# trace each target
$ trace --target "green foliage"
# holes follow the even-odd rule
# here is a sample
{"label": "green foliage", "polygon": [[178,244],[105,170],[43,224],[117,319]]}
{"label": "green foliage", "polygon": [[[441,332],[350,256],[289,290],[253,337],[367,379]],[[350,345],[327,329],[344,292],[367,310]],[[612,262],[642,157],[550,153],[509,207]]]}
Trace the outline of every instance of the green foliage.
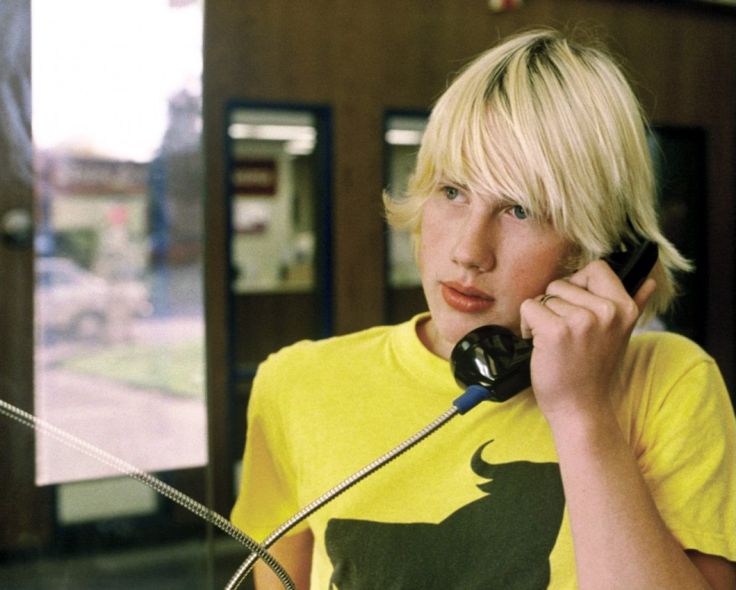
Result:
{"label": "green foliage", "polygon": [[59,257],[70,258],[76,261],[83,267],[87,269],[91,268],[97,251],[98,243],[98,231],[92,228],[77,228],[73,230],[59,231],[55,232],[54,238],[55,242],[55,254]]}
{"label": "green foliage", "polygon": [[131,386],[178,396],[193,397],[204,397],[204,350],[201,342],[192,342],[166,346],[136,345],[119,346],[96,353],[88,353],[62,361],[60,367],[104,378]]}

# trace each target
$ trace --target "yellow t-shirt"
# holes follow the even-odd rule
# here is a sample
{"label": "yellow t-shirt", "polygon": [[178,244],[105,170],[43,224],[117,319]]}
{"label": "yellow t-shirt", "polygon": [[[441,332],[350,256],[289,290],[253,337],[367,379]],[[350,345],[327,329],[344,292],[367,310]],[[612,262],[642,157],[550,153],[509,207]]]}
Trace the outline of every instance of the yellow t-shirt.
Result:
{"label": "yellow t-shirt", "polygon": [[[465,415],[457,416],[436,433],[311,516],[292,533],[310,527],[315,537],[311,587],[349,589],[486,589],[576,588],[574,554],[555,448],[548,426],[529,389],[503,404],[484,402]],[[317,342],[300,342],[273,355],[259,368],[249,406],[247,441],[240,493],[232,514],[234,525],[261,540],[298,510],[422,428],[447,410],[460,393],[447,362],[429,352],[416,337],[417,317],[408,322]],[[712,359],[688,339],[668,333],[648,333],[632,337],[624,362],[625,385],[613,393],[620,424],[666,523],[684,547],[736,559],[736,430],[732,408],[719,371]]]}

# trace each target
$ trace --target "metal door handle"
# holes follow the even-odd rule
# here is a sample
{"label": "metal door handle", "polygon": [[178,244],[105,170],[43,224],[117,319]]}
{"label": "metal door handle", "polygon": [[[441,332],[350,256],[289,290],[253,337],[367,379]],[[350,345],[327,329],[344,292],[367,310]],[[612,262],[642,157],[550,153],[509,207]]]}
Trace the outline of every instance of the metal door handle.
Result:
{"label": "metal door handle", "polygon": [[31,215],[28,210],[21,208],[13,208],[4,212],[0,221],[0,236],[3,243],[9,246],[17,248],[22,248],[31,247],[33,240],[33,223]]}

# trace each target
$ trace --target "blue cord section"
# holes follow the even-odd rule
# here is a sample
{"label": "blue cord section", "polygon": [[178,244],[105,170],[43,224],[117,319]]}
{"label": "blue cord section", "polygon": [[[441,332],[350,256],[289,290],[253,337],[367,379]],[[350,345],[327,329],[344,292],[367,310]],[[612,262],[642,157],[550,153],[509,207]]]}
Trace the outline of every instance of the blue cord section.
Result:
{"label": "blue cord section", "polygon": [[457,408],[460,414],[465,414],[481,402],[484,401],[490,400],[491,392],[486,388],[480,385],[475,384],[468,387],[462,395],[453,401],[453,405]]}

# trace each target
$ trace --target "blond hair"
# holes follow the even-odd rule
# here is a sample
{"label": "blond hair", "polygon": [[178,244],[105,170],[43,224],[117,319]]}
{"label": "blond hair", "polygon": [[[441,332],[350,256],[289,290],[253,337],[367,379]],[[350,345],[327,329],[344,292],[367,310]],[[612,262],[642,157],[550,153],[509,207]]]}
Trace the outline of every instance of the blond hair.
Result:
{"label": "blond hair", "polygon": [[677,292],[673,272],[691,267],[660,231],[655,209],[654,173],[647,141],[645,120],[640,106],[623,74],[611,57],[597,48],[573,44],[555,30],[535,30],[514,36],[473,60],[441,96],[432,110],[405,199],[384,198],[388,220],[394,227],[410,229],[418,237],[423,204],[441,180],[458,183],[480,193],[498,195],[522,205],[532,217],[548,222],[575,247],[569,264],[571,270],[610,253],[626,238],[632,238],[634,232],[658,244],[660,258],[653,275],[658,286],[645,311],[645,317],[665,311]]}

